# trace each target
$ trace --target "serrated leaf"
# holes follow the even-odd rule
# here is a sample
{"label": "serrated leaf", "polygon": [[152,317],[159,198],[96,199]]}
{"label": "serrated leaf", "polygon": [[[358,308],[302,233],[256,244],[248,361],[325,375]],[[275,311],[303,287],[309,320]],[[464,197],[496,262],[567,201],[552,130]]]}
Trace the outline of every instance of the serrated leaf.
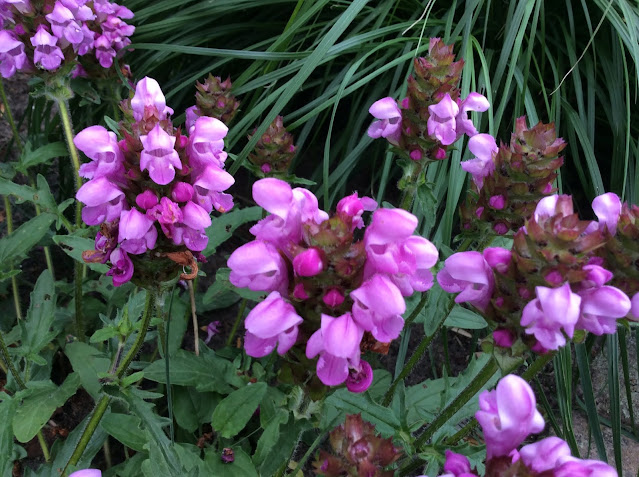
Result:
{"label": "serrated leaf", "polygon": [[459,305],[455,305],[443,324],[448,327],[453,327],[465,329],[483,329],[488,326],[483,317],[474,312]]}
{"label": "serrated leaf", "polygon": [[55,235],[52,240],[68,255],[78,262],[88,266],[91,269],[103,274],[107,272],[110,268],[108,265],[100,263],[86,263],[82,258],[82,253],[86,250],[95,250],[95,240],[89,238],[72,235]]}
{"label": "serrated leaf", "polygon": [[16,169],[21,172],[26,174],[28,168],[50,162],[52,158],[67,156],[68,152],[66,146],[63,142],[57,142],[49,143],[34,150],[31,149],[31,144],[27,142],[25,145],[23,153],[20,158],[20,162]]}
{"label": "serrated leaf", "polygon": [[104,416],[100,423],[100,427],[111,436],[126,446],[138,452],[143,452],[145,444],[147,443],[147,435],[140,427],[141,423],[140,419],[132,415],[111,412]]}
{"label": "serrated leaf", "polygon": [[26,185],[20,185],[2,178],[0,178],[0,195],[14,196],[17,203],[30,202],[34,203],[42,207],[43,211],[57,214],[58,208],[48,186],[45,179],[39,175],[38,178],[38,185],[37,189]]}
{"label": "serrated leaf", "polygon": [[66,379],[62,385],[58,387],[50,381],[29,382],[26,389],[17,393],[16,398],[22,400],[13,418],[13,428],[16,439],[23,443],[29,442],[46,423],[56,409],[64,404],[77,390],[81,382],[78,373],[72,373]]}
{"label": "serrated leaf", "polygon": [[10,236],[0,239],[0,268],[5,267],[26,255],[32,247],[36,245],[47,233],[56,216],[48,213],[44,213],[31,219],[27,222],[23,224],[17,229]]}
{"label": "serrated leaf", "polygon": [[236,228],[248,222],[256,221],[262,218],[262,208],[258,206],[241,209],[235,209],[220,216],[212,219],[212,224],[206,229],[206,233],[209,239],[208,245],[202,252],[204,256],[209,256],[213,254],[219,246],[231,237]]}
{"label": "serrated leaf", "polygon": [[233,437],[239,433],[246,425],[259,405],[267,391],[267,385],[263,381],[258,383],[250,384],[233,392],[222,401],[214,410],[211,424],[214,430],[219,433],[222,437],[229,438]]}
{"label": "serrated leaf", "polygon": [[100,394],[101,385],[97,374],[107,372],[111,363],[110,359],[103,353],[88,344],[80,342],[74,342],[67,345],[64,350],[75,372],[79,375],[83,388],[97,401]]}

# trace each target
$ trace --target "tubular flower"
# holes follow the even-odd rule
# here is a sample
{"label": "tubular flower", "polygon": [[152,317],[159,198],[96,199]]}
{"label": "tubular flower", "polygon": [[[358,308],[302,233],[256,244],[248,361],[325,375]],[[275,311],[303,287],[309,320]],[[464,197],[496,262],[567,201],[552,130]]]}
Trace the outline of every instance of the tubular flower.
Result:
{"label": "tubular flower", "polygon": [[[89,261],[111,261],[114,284],[118,286],[133,278],[142,283],[155,283],[170,279],[186,264],[196,269],[194,256],[201,258],[199,253],[205,249],[209,239],[204,230],[211,225],[210,213],[214,207],[218,210],[230,210],[233,205],[231,196],[221,193],[234,182],[231,176],[216,166],[209,166],[198,174],[191,167],[191,138],[181,135],[180,130],[173,127],[168,116],[174,111],[167,106],[164,96],[156,81],[145,77],[137,86],[132,99],[124,102],[125,119],[119,124],[119,133],[124,139],[118,141],[116,135],[100,126],[92,126],[75,135],[74,144],[92,160],[80,167],[81,176],[91,179],[79,189],[76,198],[87,206],[82,211],[83,220],[89,225],[102,225],[96,243],[96,251],[87,251],[84,256]],[[166,262],[165,268],[152,264],[158,260]]]}
{"label": "tubular flower", "polygon": [[446,259],[444,268],[437,274],[437,279],[441,287],[448,293],[460,293],[454,300],[458,303],[468,302],[480,310],[485,311],[491,299],[494,286],[494,277],[492,269],[482,254],[474,251],[457,253]]}
{"label": "tubular flower", "polygon": [[308,359],[318,356],[316,374],[320,381],[331,387],[344,383],[353,392],[363,392],[372,382],[371,366],[358,360],[362,349],[384,352],[389,342],[398,336],[404,324],[402,316],[406,309],[404,297],[412,294],[414,290],[425,290],[431,286],[433,279],[429,269],[436,263],[438,252],[430,242],[412,234],[417,225],[417,218],[402,210],[376,209],[362,240],[355,240],[355,231],[365,227],[364,213],[375,210],[377,204],[371,199],[353,194],[339,201],[336,212],[331,216],[319,208],[317,199],[308,189],[294,188],[278,178],[265,178],[253,183],[253,198],[269,214],[249,230],[257,239],[236,249],[229,258],[230,280],[234,285],[258,291],[275,292],[294,307],[298,316],[305,320],[299,324],[299,337],[309,337],[307,343],[297,343],[293,346],[305,347]]}

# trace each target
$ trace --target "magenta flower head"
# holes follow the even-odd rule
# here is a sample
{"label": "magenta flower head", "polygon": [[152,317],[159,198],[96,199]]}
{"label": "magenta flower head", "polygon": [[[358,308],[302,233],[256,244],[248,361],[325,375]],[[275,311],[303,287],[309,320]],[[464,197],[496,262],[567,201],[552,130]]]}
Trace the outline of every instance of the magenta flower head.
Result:
{"label": "magenta flower head", "polygon": [[160,127],[159,122],[148,134],[139,136],[144,148],[140,157],[140,169],[143,171],[148,169],[150,177],[156,184],[163,185],[169,184],[175,178],[175,169],[182,169],[182,164],[177,152],[174,148],[176,138],[170,135]]}
{"label": "magenta flower head", "polygon": [[127,253],[119,248],[117,248],[110,254],[110,260],[113,267],[105,274],[108,276],[112,276],[114,286],[118,287],[131,280],[134,270],[133,264]]}
{"label": "magenta flower head", "polygon": [[349,391],[355,393],[361,393],[366,391],[372,383],[373,379],[373,372],[372,368],[368,362],[360,360],[359,369],[353,368],[349,369],[349,374],[346,380],[346,386]]}
{"label": "magenta flower head", "polygon": [[593,460],[584,460],[569,456],[559,457],[558,464],[553,471],[553,477],[619,477],[615,469],[609,465],[601,461]]}
{"label": "magenta flower head", "polygon": [[[220,212],[227,212],[233,208],[233,200],[231,196],[222,192],[234,184],[235,180],[229,173],[221,169],[215,165],[211,164],[206,166],[202,173],[196,179],[190,192],[195,194],[194,201],[203,207],[209,213],[214,209]],[[184,191],[181,195],[183,197],[187,195]],[[189,185],[185,184],[182,189]]]}
{"label": "magenta flower head", "polygon": [[602,286],[583,290],[578,293],[581,298],[581,313],[576,327],[580,329],[584,329],[597,335],[608,334],[614,334],[617,330],[617,320],[626,316],[631,309],[631,302],[627,295],[617,288],[610,286]]}
{"label": "magenta flower head", "polygon": [[0,73],[3,78],[8,78],[14,75],[17,70],[21,70],[24,66],[27,59],[25,52],[24,54],[25,45],[21,41],[17,40],[12,32],[5,30],[0,30]]}
{"label": "magenta flower head", "polygon": [[245,350],[249,356],[262,357],[271,353],[277,344],[277,352],[281,355],[285,354],[295,343],[298,333],[298,325],[303,321],[301,317],[297,315],[293,306],[285,301],[277,291],[272,291],[268,297],[253,308],[245,320],[246,333],[245,338]]}
{"label": "magenta flower head", "polygon": [[483,430],[486,445],[487,459],[507,455],[520,444],[529,434],[542,432],[544,425],[543,418],[536,408],[536,400],[530,385],[523,379],[515,375],[507,375],[499,381],[495,390],[482,392],[479,397],[479,405],[480,409],[475,415]]}
{"label": "magenta flower head", "polygon": [[57,69],[64,59],[64,55],[62,51],[57,45],[57,38],[53,36],[49,33],[44,25],[40,25],[37,30],[35,35],[30,39],[31,43],[35,49],[33,62],[37,66],[39,66],[46,70],[51,71]]}
{"label": "magenta flower head", "polygon": [[293,263],[293,267],[297,275],[304,277],[311,277],[321,273],[325,265],[322,254],[318,248],[309,248],[295,256]]}
{"label": "magenta flower head", "polygon": [[617,225],[621,212],[621,202],[618,196],[613,193],[605,193],[595,198],[592,203],[592,208],[599,220],[600,226],[607,229],[610,234],[614,236],[616,233]]}
{"label": "magenta flower head", "polygon": [[459,105],[459,112],[456,118],[456,132],[458,136],[465,134],[471,137],[477,134],[477,130],[468,116],[468,111],[483,112],[489,109],[490,104],[484,96],[475,92],[471,92]]}
{"label": "magenta flower head", "polygon": [[324,384],[331,386],[342,384],[349,377],[349,366],[356,368],[360,365],[360,345],[363,335],[363,331],[353,319],[349,312],[336,318],[321,314],[321,328],[314,333],[307,342],[306,353],[307,358],[311,359],[319,354],[317,365],[317,375]]}
{"label": "magenta flower head", "polygon": [[117,181],[123,179],[124,173],[123,161],[124,157],[119,147],[116,135],[112,132],[107,130],[101,126],[92,126],[83,130],[75,136],[73,141],[77,148],[93,161],[80,165],[80,176],[90,179],[104,177]]}
{"label": "magenta flower head", "polygon": [[120,217],[120,212],[127,207],[123,191],[103,176],[92,180],[84,184],[78,191],[76,195],[77,199],[87,205],[82,210],[82,218],[85,223],[89,225],[97,225],[103,222],[110,222]]}
{"label": "magenta flower head", "polygon": [[231,255],[227,263],[231,271],[229,279],[232,284],[241,288],[245,287],[257,291],[279,291],[284,295],[288,286],[288,272],[284,261],[274,246],[267,242],[256,240],[239,247]]}
{"label": "magenta flower head", "polygon": [[449,293],[460,293],[454,300],[458,303],[467,302],[484,312],[491,299],[494,287],[494,276],[493,271],[480,252],[472,251],[457,253],[446,259],[444,268],[437,274],[437,281],[444,290]]}
{"label": "magenta flower head", "polygon": [[398,337],[404,323],[402,316],[406,309],[404,300],[400,291],[388,277],[376,273],[373,277],[364,282],[361,287],[351,292],[350,296],[354,300],[353,311],[353,316],[358,324],[365,330],[370,332],[380,342],[389,342]]}
{"label": "magenta flower head", "polygon": [[360,229],[364,227],[364,222],[362,218],[363,211],[374,211],[377,207],[377,202],[368,197],[359,198],[357,193],[353,193],[352,195],[345,197],[338,202],[336,209],[337,212],[343,219],[350,218],[352,225],[352,231],[356,228]]}
{"label": "magenta flower head", "polygon": [[127,211],[122,211],[120,216],[118,241],[123,251],[133,254],[141,254],[155,247],[158,234],[156,229],[153,224],[153,221],[136,209],[132,209]]}
{"label": "magenta flower head", "polygon": [[476,134],[469,139],[468,144],[469,149],[475,158],[461,163],[462,169],[471,174],[474,182],[480,191],[483,186],[483,180],[492,174],[495,169],[495,164],[493,158],[494,154],[496,154],[498,150],[495,139],[490,134]]}
{"label": "magenta flower head", "polygon": [[198,170],[205,167],[209,164],[215,165],[220,168],[224,167],[224,163],[227,157],[227,153],[223,151],[224,145],[223,138],[228,134],[228,127],[221,121],[215,118],[209,117],[198,117],[194,125],[190,130],[190,142],[191,165]]}
{"label": "magenta flower head", "polygon": [[133,113],[134,119],[138,121],[142,120],[147,109],[153,110],[157,111],[159,118],[162,119],[173,114],[173,110],[166,106],[166,99],[157,81],[153,78],[145,77],[137,83],[135,93],[131,101],[131,106]]}
{"label": "magenta flower head", "polygon": [[80,470],[72,473],[69,477],[101,477],[102,475],[100,470],[96,469],[87,469],[83,470]]}
{"label": "magenta flower head", "polygon": [[379,120],[373,122],[368,131],[368,135],[372,138],[384,137],[392,144],[397,145],[401,134],[402,113],[396,102],[393,98],[387,97],[375,102],[369,109],[369,113]]}
{"label": "magenta flower head", "polygon": [[83,39],[84,35],[81,27],[76,21],[72,12],[59,1],[56,1],[53,8],[53,11],[44,17],[49,21],[54,36],[61,40],[63,39],[72,44],[79,44]]}
{"label": "magenta flower head", "polygon": [[456,129],[456,117],[459,112],[459,107],[455,101],[453,101],[450,95],[446,93],[439,103],[429,106],[428,109],[430,116],[427,123],[428,134],[440,141],[442,145],[449,145],[453,143],[457,140],[458,136]]}
{"label": "magenta flower head", "polygon": [[451,474],[455,477],[466,477],[472,475],[471,470],[470,463],[467,457],[456,453],[446,449],[445,456],[444,472]]}
{"label": "magenta flower head", "polygon": [[539,286],[535,288],[537,297],[525,306],[522,313],[521,325],[526,327],[525,334],[532,334],[543,347],[548,350],[555,350],[565,345],[566,340],[562,331],[571,339],[580,316],[581,297],[571,291],[569,283],[565,283],[560,288],[548,288]]}
{"label": "magenta flower head", "polygon": [[557,437],[552,436],[541,440],[532,444],[526,445],[519,450],[520,457],[525,465],[532,471],[541,473],[545,471],[554,469],[559,459],[563,457],[571,455],[571,450],[567,443],[563,440]]}

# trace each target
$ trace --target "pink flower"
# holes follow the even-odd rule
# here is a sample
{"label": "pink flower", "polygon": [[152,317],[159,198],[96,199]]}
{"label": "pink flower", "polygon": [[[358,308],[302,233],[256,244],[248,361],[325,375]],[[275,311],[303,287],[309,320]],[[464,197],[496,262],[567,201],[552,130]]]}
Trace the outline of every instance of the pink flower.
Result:
{"label": "pink flower", "polygon": [[472,251],[457,253],[446,259],[444,268],[437,274],[437,281],[444,290],[449,293],[460,293],[455,299],[456,303],[467,302],[484,312],[490,302],[494,287],[494,276],[493,271],[480,252]]}
{"label": "pink flower", "polygon": [[118,239],[121,249],[128,253],[137,254],[145,253],[149,249],[154,249],[157,238],[157,231],[153,223],[154,222],[135,208],[130,210],[121,212],[120,217]]}
{"label": "pink flower", "polygon": [[617,229],[617,225],[621,211],[621,202],[618,196],[613,193],[605,193],[595,198],[592,203],[592,207],[599,220],[601,228],[607,228],[610,234],[614,236]]}
{"label": "pink flower", "polygon": [[595,460],[584,460],[569,456],[563,456],[559,458],[558,463],[554,470],[553,477],[619,477],[615,469],[609,465],[603,462]]}
{"label": "pink flower", "polygon": [[150,108],[156,110],[161,119],[173,114],[173,110],[166,106],[166,100],[157,81],[152,78],[146,77],[137,83],[135,93],[131,101],[131,107],[133,111],[134,120],[138,121],[142,120],[145,115],[145,109]]}
{"label": "pink flower", "polygon": [[345,299],[344,295],[340,289],[336,288],[331,288],[323,295],[322,299],[325,304],[331,308],[334,308],[339,306],[343,303]]}
{"label": "pink flower", "polygon": [[296,274],[303,277],[311,277],[317,275],[323,271],[325,264],[319,249],[315,248],[309,248],[296,255],[293,261],[293,267]]}
{"label": "pink flower", "polygon": [[459,107],[452,99],[447,92],[444,97],[436,104],[429,106],[428,109],[430,116],[427,123],[428,134],[440,141],[442,145],[449,145],[453,143],[457,140],[458,136],[456,129],[456,117],[459,112]]}
{"label": "pink flower", "polygon": [[545,471],[554,469],[559,458],[571,455],[571,450],[567,443],[563,440],[557,437],[552,436],[541,440],[535,443],[524,446],[519,451],[519,455],[526,466],[532,471],[541,473]]}
{"label": "pink flower", "polygon": [[105,275],[113,277],[113,285],[117,287],[131,280],[134,271],[134,267],[132,262],[125,251],[124,251],[117,247],[110,255],[110,259],[112,267]]}
{"label": "pink flower", "polygon": [[196,120],[200,117],[199,111],[196,105],[194,105],[188,108],[187,108],[185,112],[186,116],[185,125],[188,132],[195,124]]}
{"label": "pink flower", "polygon": [[124,193],[104,176],[92,180],[84,184],[78,191],[75,198],[87,205],[82,210],[82,219],[88,225],[98,225],[103,222],[110,222],[120,217],[120,212],[125,209],[126,203]]}
{"label": "pink flower", "polygon": [[626,316],[631,309],[631,302],[627,295],[617,288],[610,286],[601,286],[579,291],[578,293],[581,298],[581,312],[576,327],[580,329],[584,329],[597,335],[608,334],[614,334],[617,330],[617,320]]}
{"label": "pink flower", "polygon": [[349,370],[349,374],[346,380],[346,386],[349,391],[355,393],[361,393],[366,391],[372,383],[373,379],[373,371],[369,363],[363,360],[360,360],[359,369],[355,369],[353,368]]}
{"label": "pink flower", "polygon": [[502,274],[506,273],[511,263],[511,259],[512,255],[510,250],[505,249],[498,247],[491,247],[484,249],[483,256],[486,261],[490,267]]}
{"label": "pink flower", "polygon": [[476,134],[469,139],[468,144],[469,149],[475,158],[461,163],[462,169],[472,175],[473,181],[480,191],[483,186],[483,182],[484,178],[490,176],[495,169],[495,165],[493,157],[498,151],[495,139],[490,134]]}
{"label": "pink flower", "polygon": [[174,148],[176,138],[170,135],[160,127],[158,122],[148,135],[139,136],[144,148],[140,157],[140,169],[143,171],[148,169],[150,177],[156,184],[163,185],[169,184],[175,178],[175,168],[182,169],[182,164],[177,152]]}
{"label": "pink flower", "polygon": [[298,325],[304,320],[297,315],[293,306],[285,301],[277,291],[272,291],[268,297],[253,308],[245,320],[246,333],[245,338],[245,350],[249,356],[262,357],[271,353],[277,344],[277,352],[281,355],[285,354],[295,343],[298,333]]}
{"label": "pink flower", "polygon": [[112,132],[107,130],[101,126],[91,126],[83,130],[76,135],[73,141],[76,147],[84,153],[92,162],[80,165],[80,176],[90,179],[104,176],[110,179],[115,180],[122,179],[124,175],[124,171],[123,162],[124,158],[122,152],[119,147],[116,135]]}
{"label": "pink flower", "polygon": [[255,240],[240,247],[233,252],[229,258],[227,264],[231,271],[229,279],[232,284],[240,288],[247,288],[257,291],[278,291],[284,295],[288,287],[288,272],[285,262],[273,245],[259,240]]}
{"label": "pink flower", "polygon": [[505,206],[505,199],[503,195],[496,195],[489,198],[489,203],[490,207],[496,210],[500,210],[504,208]]}
{"label": "pink flower", "polygon": [[485,112],[490,106],[490,104],[484,96],[476,92],[472,92],[459,104],[459,112],[455,119],[456,119],[456,132],[458,136],[465,134],[471,137],[477,134],[477,131],[471,120],[468,117],[468,111]]}
{"label": "pink flower", "polygon": [[357,192],[345,197],[339,201],[336,208],[337,214],[345,220],[350,218],[352,226],[352,231],[356,228],[360,229],[365,226],[362,217],[363,211],[374,211],[377,207],[377,202],[368,197],[359,198]]}
{"label": "pink flower", "polygon": [[446,449],[445,455],[446,461],[445,459],[444,470],[447,474],[445,475],[450,475],[453,477],[466,477],[475,476],[471,472],[470,462],[467,457],[456,453]]}
{"label": "pink flower", "polygon": [[40,25],[37,30],[35,35],[30,40],[35,49],[33,60],[36,66],[40,66],[46,70],[52,71],[58,68],[64,59],[64,55],[59,47],[56,46],[57,38],[51,35],[46,29],[44,25]]}
{"label": "pink flower", "polygon": [[[116,50],[113,48],[111,40],[105,35],[99,35],[95,40],[94,45],[95,51],[95,55],[98,60],[100,64],[103,68],[109,68],[112,66],[114,58],[116,57]],[[136,111],[137,110],[133,109],[134,113],[134,118],[136,115]]]}
{"label": "pink flower", "polygon": [[193,183],[193,189],[195,197],[192,199],[210,213],[214,209],[224,213],[233,208],[233,200],[231,195],[222,192],[234,184],[235,180],[229,173],[210,163]]}
{"label": "pink flower", "polygon": [[558,288],[550,288],[538,286],[535,288],[537,297],[527,304],[522,312],[521,325],[526,327],[525,334],[532,334],[545,349],[553,350],[565,345],[566,341],[562,331],[571,339],[580,316],[581,297],[571,291],[569,283],[565,284]]}
{"label": "pink flower", "polygon": [[401,134],[401,127],[402,113],[396,102],[393,98],[387,97],[375,102],[369,109],[369,113],[379,120],[372,123],[368,130],[368,135],[372,138],[384,137],[392,144],[397,145]]}
{"label": "pink flower", "polygon": [[386,343],[398,337],[404,323],[402,316],[406,309],[405,302],[400,291],[389,278],[383,275],[375,274],[358,288],[349,293],[354,302],[352,312],[354,318],[363,329],[371,332],[378,341]]}
{"label": "pink flower", "polygon": [[306,353],[307,358],[311,359],[319,354],[317,365],[317,374],[320,380],[326,385],[333,386],[341,384],[349,377],[349,367],[358,368],[360,361],[360,343],[363,336],[363,331],[353,319],[349,312],[336,318],[321,314],[321,328],[314,333],[307,342]]}
{"label": "pink flower", "polygon": [[504,329],[496,329],[493,333],[493,338],[496,345],[500,347],[506,348],[510,348],[514,343],[516,339],[516,336],[512,330]]}
{"label": "pink flower", "polygon": [[639,321],[639,292],[634,295],[633,296],[631,302],[631,309],[629,313],[628,317],[634,321]]}
{"label": "pink flower", "polygon": [[53,11],[45,16],[51,25],[52,33],[59,39],[64,39],[71,44],[77,44],[81,42],[84,36],[80,25],[76,21],[73,13],[60,2],[56,1],[53,8]]}
{"label": "pink flower", "polygon": [[227,153],[223,152],[224,144],[223,138],[228,134],[228,127],[218,119],[204,116],[196,119],[194,126],[190,129],[189,148],[189,156],[193,167],[197,169],[203,168],[210,164],[222,168],[227,157]]}
{"label": "pink flower", "polygon": [[69,477],[101,477],[101,471],[96,469],[86,469],[84,470],[80,470],[72,473]]}
{"label": "pink flower", "polygon": [[173,185],[171,192],[171,197],[174,201],[179,202],[184,202],[188,201],[192,199],[194,193],[194,189],[192,185],[188,183],[184,182],[178,182]]}
{"label": "pink flower", "polygon": [[429,269],[436,264],[438,259],[438,251],[432,243],[422,237],[412,235],[417,225],[417,218],[410,213],[401,209],[378,209],[373,214],[371,222],[366,231],[364,238],[364,242],[367,254],[367,260],[364,274],[366,278],[378,273],[387,274],[404,296],[409,296],[415,291],[425,291],[431,288],[433,283],[433,276]]}
{"label": "pink flower", "polygon": [[208,324],[206,329],[207,333],[207,338],[204,340],[205,344],[209,344],[209,343],[213,337],[217,335],[220,332],[218,328],[220,325],[220,321],[215,320]]}
{"label": "pink flower", "polygon": [[193,202],[189,201],[182,208],[183,218],[181,222],[194,230],[200,230],[202,231],[211,225],[211,219],[209,214],[205,209]]}
{"label": "pink flower", "polygon": [[[168,229],[165,226],[183,222],[183,212],[179,205],[166,197],[162,197],[159,203],[157,202],[157,198],[155,199],[156,205],[147,210],[147,216],[160,223],[165,234],[166,234]],[[152,203],[152,199],[150,199],[148,204]]]}
{"label": "pink flower", "polygon": [[538,433],[545,427],[543,418],[536,408],[536,401],[533,391],[526,381],[515,375],[507,375],[499,381],[495,390],[482,392],[479,397],[479,404],[480,410],[474,415],[482,427],[486,444],[487,459],[507,455],[520,444],[530,433]]}
{"label": "pink flower", "polygon": [[21,70],[23,68],[27,58],[24,52],[25,46],[21,41],[17,40],[12,32],[5,30],[0,30],[0,73],[4,78],[8,78],[14,75],[17,70]]}

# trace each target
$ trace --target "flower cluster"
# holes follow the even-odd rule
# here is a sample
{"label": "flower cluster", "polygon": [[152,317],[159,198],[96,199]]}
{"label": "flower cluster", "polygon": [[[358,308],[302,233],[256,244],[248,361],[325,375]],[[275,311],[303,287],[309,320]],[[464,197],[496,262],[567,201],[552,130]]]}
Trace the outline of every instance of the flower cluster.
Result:
{"label": "flower cluster", "polygon": [[[118,52],[130,44],[130,37],[136,29],[123,21],[133,18],[133,13],[126,7],[104,0],[57,0],[53,2],[36,2],[32,4],[30,0],[0,0],[0,15],[2,22],[0,33],[0,74],[6,78],[13,76],[18,70],[33,70],[33,66],[49,71],[56,71],[63,63],[74,65],[77,58],[92,53],[103,69],[111,67]],[[74,74],[82,74],[83,68],[78,66]]]}
{"label": "flower cluster", "polygon": [[321,449],[318,459],[313,464],[317,475],[328,477],[336,477],[346,475],[352,475],[376,477],[390,477],[394,475],[393,470],[383,470],[397,460],[401,456],[401,451],[393,445],[391,438],[384,439],[375,433],[375,427],[370,423],[363,421],[360,414],[346,416],[345,423],[330,432],[329,438],[334,456]]}
{"label": "flower cluster", "polygon": [[490,107],[486,97],[474,92],[462,100],[457,86],[463,66],[463,60],[454,62],[453,46],[444,45],[440,38],[431,38],[429,48],[429,56],[425,58],[416,58],[414,62],[415,73],[409,77],[407,97],[398,104],[393,98],[387,97],[379,100],[370,107],[369,112],[378,119],[369,128],[368,135],[373,138],[384,137],[401,151],[406,157],[416,161],[424,160],[440,160],[445,158],[447,147],[465,134],[471,137],[478,133],[468,115],[470,111],[484,112]]}
{"label": "flower cluster", "polygon": [[236,97],[231,93],[232,84],[229,77],[223,82],[220,77],[209,76],[203,83],[196,83],[196,104],[186,109],[186,125],[189,129],[199,117],[204,116],[212,117],[218,119],[228,126],[231,122],[237,113],[240,104]]}
{"label": "flower cluster", "polygon": [[[198,254],[207,246],[208,238],[204,231],[211,223],[210,213],[214,209],[220,212],[228,211],[233,205],[232,197],[222,192],[233,184],[234,180],[223,168],[227,155],[223,150],[227,127],[219,120],[204,116],[197,119],[190,129],[188,137],[172,125],[170,118],[173,111],[168,107],[159,85],[154,79],[145,78],[138,83],[133,98],[122,103],[125,119],[120,124],[119,134],[123,138],[119,141],[114,133],[101,126],[92,126],[81,131],[74,139],[74,144],[92,161],[81,166],[80,175],[90,180],[79,189],[76,198],[86,205],[82,211],[82,218],[87,225],[101,225],[95,241],[95,251],[88,251],[83,255],[86,261],[105,263],[110,260],[113,268],[107,273],[113,276],[114,285],[118,286],[132,279],[135,269],[146,270],[156,260],[164,257],[181,265],[195,265],[191,252]],[[162,266],[171,270],[164,261],[149,278],[158,282]],[[131,256],[137,256],[135,268]]]}
{"label": "flower cluster", "polygon": [[[292,189],[288,183],[275,178],[266,178],[256,182],[253,187],[253,199],[270,214],[250,229],[257,239],[236,249],[227,262],[231,269],[230,280],[234,285],[271,293],[251,311],[245,321],[246,332],[245,349],[250,356],[259,357],[269,354],[277,345],[278,354],[283,354],[297,343],[307,341],[306,356],[311,359],[319,355],[316,368],[319,379],[326,385],[338,385],[345,382],[351,391],[361,392],[371,384],[372,370],[368,364],[360,359],[361,351],[375,348],[375,343],[387,343],[398,337],[403,325],[402,315],[406,309],[404,298],[416,291],[424,291],[432,287],[433,277],[429,270],[438,260],[438,252],[428,240],[412,235],[417,226],[417,217],[401,209],[377,209],[376,202],[367,197],[359,198],[356,193],[346,197],[338,203],[336,213],[331,216],[318,208],[317,198],[308,190],[301,188]],[[371,223],[366,229],[362,240],[355,240],[355,232],[365,227],[362,215],[366,211],[373,211]]]}
{"label": "flower cluster", "polygon": [[552,185],[557,175],[557,171],[563,163],[563,158],[558,156],[565,146],[565,142],[561,138],[557,138],[554,124],[539,123],[532,128],[527,129],[525,117],[521,117],[516,120],[515,132],[512,136],[510,146],[502,145],[498,148],[494,138],[487,134],[477,134],[469,139],[468,146],[476,158],[462,162],[462,168],[472,175],[472,193],[467,194],[466,202],[460,209],[463,230],[468,231],[477,231],[484,234],[491,233],[505,234],[511,231],[517,231],[523,224],[524,220],[532,215],[538,201],[544,197],[556,192]]}
{"label": "flower cluster", "polygon": [[[613,278],[612,270],[617,270],[617,263],[602,258],[619,221],[621,206],[619,199],[613,194],[605,194],[595,199],[593,208],[600,221],[581,221],[573,211],[571,196],[548,196],[539,202],[533,214],[515,234],[512,249],[488,248],[482,252],[460,252],[447,259],[437,278],[443,289],[451,293],[459,293],[455,301],[469,303],[482,312],[497,328],[494,334],[495,344],[510,348],[519,336],[529,348],[539,352],[555,349],[566,344],[566,338],[572,338],[576,329],[586,330],[598,335],[615,333],[618,319],[636,316],[631,312],[631,301],[625,293],[636,294],[638,290],[632,287],[618,288],[608,284]],[[619,280],[621,285],[630,281]]]}
{"label": "flower cluster", "polygon": [[292,160],[296,152],[293,135],[287,131],[283,124],[283,117],[278,115],[268,128],[262,135],[258,141],[253,151],[249,154],[248,158],[253,167],[253,172],[263,177],[276,175],[285,176],[287,173]]}
{"label": "flower cluster", "polygon": [[[544,420],[536,408],[536,401],[534,393],[526,381],[516,375],[508,375],[500,380],[495,390],[481,392],[479,399],[479,411],[474,415],[482,428],[486,447],[486,475],[493,477],[519,476],[524,477],[616,477],[617,473],[612,467],[602,461],[578,459],[572,456],[568,443],[557,437],[549,437],[517,449],[529,435],[541,432],[544,427]],[[440,477],[477,477],[477,471],[470,468],[470,463],[465,456],[447,450],[444,472]]]}

